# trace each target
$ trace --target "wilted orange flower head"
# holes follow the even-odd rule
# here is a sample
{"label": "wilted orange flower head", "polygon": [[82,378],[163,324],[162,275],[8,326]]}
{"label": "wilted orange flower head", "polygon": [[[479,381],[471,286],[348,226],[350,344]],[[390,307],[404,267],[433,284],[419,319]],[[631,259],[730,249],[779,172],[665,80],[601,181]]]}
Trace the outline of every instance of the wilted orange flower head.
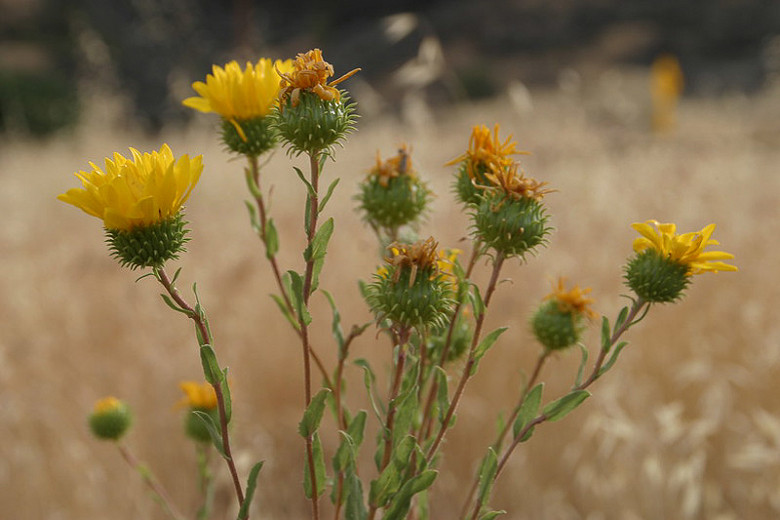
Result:
{"label": "wilted orange flower head", "polygon": [[492,133],[485,125],[474,126],[470,137],[468,151],[445,164],[451,165],[466,161],[467,173],[471,179],[475,179],[479,169],[500,171],[512,165],[514,161],[510,156],[520,154],[528,154],[528,152],[516,150],[517,143],[511,140],[511,135],[501,142],[498,135],[500,126],[496,124]]}
{"label": "wilted orange flower head", "polygon": [[556,190],[543,188],[549,183],[539,181],[533,178],[525,177],[524,173],[519,167],[518,163],[513,163],[507,168],[498,170],[492,167],[490,173],[485,173],[485,177],[492,186],[476,186],[482,188],[497,187],[504,191],[507,195],[515,199],[530,198],[539,201],[547,194]]}
{"label": "wilted orange flower head", "polygon": [[402,175],[416,176],[412,166],[411,156],[406,144],[402,144],[398,151],[397,155],[386,160],[382,161],[379,151],[377,151],[376,160],[376,165],[369,173],[369,175],[377,177],[379,182],[383,187],[387,187],[390,179],[398,177]]}
{"label": "wilted orange flower head", "polygon": [[334,75],[334,69],[332,65],[324,60],[320,49],[314,49],[304,53],[299,53],[294,61],[292,70],[288,73],[276,70],[281,78],[279,97],[281,107],[289,96],[294,107],[298,105],[301,90],[309,90],[325,101],[340,101],[340,91],[334,87],[362,69],[356,68],[328,84],[328,79]]}
{"label": "wilted orange flower head", "polygon": [[593,319],[596,315],[588,306],[596,301],[586,296],[592,289],[588,288],[583,289],[576,285],[571,289],[567,291],[565,288],[565,280],[562,276],[558,278],[557,285],[553,285],[553,290],[549,295],[545,297],[545,300],[553,300],[557,303],[558,307],[561,312],[569,312],[576,315],[585,315]]}
{"label": "wilted orange flower head", "polygon": [[400,267],[407,267],[411,268],[411,274],[409,283],[410,287],[414,282],[418,270],[433,269],[433,277],[437,276],[441,273],[439,267],[440,257],[437,250],[438,244],[432,236],[427,239],[419,241],[411,245],[396,243],[391,244],[388,248],[392,254],[384,259],[388,264],[396,267],[393,278],[393,282],[397,282],[401,272]]}

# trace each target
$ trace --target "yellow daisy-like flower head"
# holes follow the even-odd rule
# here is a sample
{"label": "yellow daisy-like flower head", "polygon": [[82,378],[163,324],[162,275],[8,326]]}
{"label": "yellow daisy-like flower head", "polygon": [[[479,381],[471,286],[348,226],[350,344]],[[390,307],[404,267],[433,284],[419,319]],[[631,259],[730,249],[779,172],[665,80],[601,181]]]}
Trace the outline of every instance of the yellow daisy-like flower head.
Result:
{"label": "yellow daisy-like flower head", "polygon": [[90,215],[100,218],[103,222],[112,254],[123,265],[135,269],[139,267],[160,267],[168,260],[175,259],[183,251],[187,233],[181,210],[198,181],[203,168],[201,155],[191,159],[185,155],[176,160],[168,145],[164,144],[159,151],[143,153],[131,148],[131,159],[115,153],[112,159],[105,159],[105,171],[93,163],[91,172],[81,171],[75,174],[81,181],[84,188],[74,188],[58,196],[59,200],[73,205]]}
{"label": "yellow daisy-like flower head", "polygon": [[185,395],[179,403],[180,406],[199,410],[207,410],[216,409],[218,405],[216,393],[212,385],[206,382],[200,383],[193,381],[182,381],[179,386]]}
{"label": "yellow daisy-like flower head", "polygon": [[565,287],[565,282],[564,278],[559,278],[551,293],[545,297],[543,302],[531,320],[531,324],[534,334],[539,342],[549,351],[563,349],[577,343],[584,329],[585,317],[591,318],[595,317],[595,313],[589,307],[595,300],[587,296],[591,289],[589,288],[582,289],[577,285],[568,291]]}
{"label": "yellow daisy-like flower head", "polygon": [[692,275],[708,272],[729,271],[738,271],[737,267],[722,261],[733,258],[732,254],[721,251],[704,251],[709,245],[719,245],[711,236],[715,228],[713,223],[699,231],[681,234],[676,234],[676,226],[671,223],[660,223],[654,220],[636,223],[631,226],[643,236],[634,240],[633,246],[636,256],[630,260],[626,268],[626,283],[642,299],[649,302],[672,302],[680,298]]}
{"label": "yellow daisy-like flower head", "polygon": [[357,68],[345,74],[336,80],[328,83],[328,79],[334,75],[334,69],[332,65],[324,60],[321,49],[316,48],[305,53],[298,53],[290,71],[278,71],[281,78],[281,85],[279,93],[280,107],[289,97],[293,107],[298,106],[301,91],[309,91],[315,94],[323,101],[340,101],[341,93],[335,86],[344,81],[362,69]]}
{"label": "yellow daisy-like flower head", "polygon": [[248,61],[243,71],[237,61],[231,61],[223,67],[213,65],[212,74],[207,75],[205,83],[201,81],[194,82],[192,86],[199,96],[189,97],[183,101],[183,105],[205,113],[214,112],[229,121],[245,120],[267,116],[278,101],[281,79],[279,74],[285,74],[293,71],[292,60],[273,60],[262,57],[255,65]]}
{"label": "yellow daisy-like flower head", "polygon": [[59,200],[73,205],[87,213],[102,220],[106,229],[128,231],[153,225],[176,216],[189,197],[200,177],[203,168],[201,155],[190,159],[187,154],[176,160],[168,144],[163,144],[160,150],[144,154],[130,147],[131,158],[127,158],[116,152],[112,159],[105,158],[105,171],[90,161],[91,171],[80,171],[75,174],[82,182],[83,188],[74,188],[58,196]]}
{"label": "yellow daisy-like flower head", "polygon": [[676,225],[672,223],[660,223],[654,220],[649,220],[643,223],[635,223],[631,226],[643,236],[634,239],[633,248],[638,254],[650,248],[656,251],[663,257],[680,264],[688,266],[688,275],[700,274],[706,272],[731,271],[738,271],[737,267],[720,261],[735,258],[732,254],[720,251],[705,251],[706,246],[719,245],[718,240],[710,239],[716,224],[709,224],[700,231],[681,234],[676,234]]}

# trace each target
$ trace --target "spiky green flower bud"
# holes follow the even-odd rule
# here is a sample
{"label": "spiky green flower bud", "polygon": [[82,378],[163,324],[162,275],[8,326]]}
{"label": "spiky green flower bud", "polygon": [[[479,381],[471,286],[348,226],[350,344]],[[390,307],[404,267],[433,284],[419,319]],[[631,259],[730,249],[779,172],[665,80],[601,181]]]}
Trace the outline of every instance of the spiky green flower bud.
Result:
{"label": "spiky green flower bud", "polygon": [[281,140],[288,145],[290,153],[297,155],[304,153],[314,153],[325,150],[331,150],[334,145],[340,144],[353,129],[357,118],[355,111],[355,104],[350,102],[348,95],[342,91],[340,99],[327,101],[313,93],[305,90],[300,92],[295,105],[291,96],[280,104],[276,117],[275,127]]}
{"label": "spiky green flower bud", "polygon": [[[257,157],[270,150],[275,146],[277,139],[276,135],[272,127],[272,117],[257,117],[251,119],[234,121],[223,119],[222,124],[222,138],[224,143],[231,151],[248,156]],[[240,133],[237,126],[241,129]]]}
{"label": "spiky green flower bud", "polygon": [[453,187],[457,200],[466,205],[478,205],[484,193],[484,189],[480,189],[474,184],[485,187],[488,183],[484,175],[488,168],[483,164],[479,164],[472,168],[472,175],[469,174],[469,163],[463,162],[458,170]]}
{"label": "spiky green flower bud", "polygon": [[674,261],[653,249],[646,249],[631,259],[626,267],[625,275],[626,283],[639,297],[648,302],[665,303],[673,302],[681,298],[690,281],[689,270],[688,266]]}
{"label": "spiky green flower bud", "polygon": [[577,286],[567,292],[564,287],[564,281],[561,277],[551,293],[547,296],[531,319],[531,327],[536,338],[548,351],[561,350],[578,342],[585,327],[585,318],[595,316],[588,306],[595,300],[585,297],[591,288],[581,289]]}
{"label": "spiky green flower bud", "polygon": [[180,254],[186,251],[184,246],[188,240],[187,236],[188,232],[181,212],[172,217],[144,226],[136,227],[130,230],[112,229],[106,229],[106,239],[112,256],[118,260],[123,267],[128,267],[134,270],[138,268],[149,267],[162,267],[167,261],[177,259]]}
{"label": "spiky green flower bud", "polygon": [[472,213],[473,231],[475,237],[487,246],[502,254],[506,257],[518,256],[523,257],[527,252],[532,251],[538,246],[546,244],[546,238],[552,229],[548,224],[548,217],[542,203],[532,198],[514,198],[499,191],[486,192],[479,204]]}
{"label": "spiky green flower bud", "polygon": [[98,438],[108,440],[119,440],[128,430],[132,422],[132,416],[129,409],[125,403],[114,397],[107,397],[96,402],[95,408],[88,421],[92,433]]}

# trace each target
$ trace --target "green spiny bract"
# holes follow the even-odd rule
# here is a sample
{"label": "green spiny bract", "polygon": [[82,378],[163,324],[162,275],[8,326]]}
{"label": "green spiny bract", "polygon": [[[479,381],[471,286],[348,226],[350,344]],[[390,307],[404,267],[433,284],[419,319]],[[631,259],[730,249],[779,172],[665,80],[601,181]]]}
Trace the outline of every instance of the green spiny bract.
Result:
{"label": "green spiny bract", "polygon": [[101,439],[110,440],[118,440],[127,432],[131,425],[132,421],[132,415],[128,407],[124,403],[120,403],[118,406],[110,410],[98,411],[91,414],[88,421],[90,429],[95,436]]}
{"label": "green spiny bract", "polygon": [[[412,268],[408,266],[390,267],[390,272],[385,275],[376,275],[374,282],[367,287],[366,296],[369,305],[376,316],[378,322],[388,320],[394,324],[406,328],[421,330],[432,328],[443,328],[450,317],[454,303],[450,282],[441,275],[434,275],[433,268],[418,270],[411,285]],[[394,273],[399,269],[397,280],[393,281]]]}
{"label": "green spiny bract", "polygon": [[478,205],[485,191],[474,185],[474,181],[479,186],[490,185],[484,175],[489,169],[482,164],[476,166],[476,174],[473,182],[468,172],[468,161],[462,161],[458,170],[453,187],[457,200],[464,204],[471,205]]}
{"label": "green spiny bract", "polygon": [[548,219],[544,206],[534,198],[514,198],[499,190],[486,190],[479,203],[472,212],[472,226],[473,234],[488,247],[493,249],[507,257],[518,256],[523,257],[528,252],[540,245],[545,245],[547,236],[553,229],[547,225]]}
{"label": "green spiny bract", "polygon": [[559,304],[554,299],[542,303],[532,318],[531,323],[533,332],[538,341],[548,350],[559,350],[575,344],[579,339],[584,327],[584,317],[571,311],[561,310]]}
{"label": "green spiny bract", "polygon": [[631,259],[626,267],[625,277],[626,283],[639,297],[648,302],[666,303],[675,301],[681,298],[684,291],[690,282],[689,267],[665,257],[654,249],[646,249]]}
{"label": "green spiny bract", "polygon": [[393,229],[408,224],[412,224],[423,215],[427,205],[432,198],[432,194],[424,183],[418,179],[409,175],[403,175],[389,179],[386,186],[382,185],[378,177],[372,175],[360,184],[360,193],[355,197],[360,203],[360,208],[364,213],[365,220],[373,226],[381,228]]}
{"label": "green spiny bract", "polygon": [[274,127],[277,131],[279,136],[288,146],[288,152],[297,155],[304,153],[316,153],[321,151],[332,152],[332,148],[337,144],[341,144],[347,134],[354,130],[354,125],[356,121],[355,106],[345,91],[341,91],[341,100],[323,101],[317,94],[302,90],[298,99],[298,104],[293,106],[291,96],[286,99],[280,107],[276,110]]}
{"label": "green spiny bract", "polygon": [[231,151],[248,156],[256,157],[273,148],[277,141],[277,137],[272,127],[272,117],[258,117],[253,119],[241,120],[237,120],[236,124],[240,126],[246,137],[245,141],[232,122],[227,120],[222,120],[222,139],[225,144]]}
{"label": "green spiny bract", "polygon": [[111,254],[124,267],[129,267],[133,270],[144,267],[161,267],[169,260],[177,259],[180,254],[185,251],[184,244],[189,240],[186,236],[189,232],[185,227],[186,223],[181,212],[175,216],[145,227],[139,227],[129,230],[122,230],[106,229],[106,238]]}

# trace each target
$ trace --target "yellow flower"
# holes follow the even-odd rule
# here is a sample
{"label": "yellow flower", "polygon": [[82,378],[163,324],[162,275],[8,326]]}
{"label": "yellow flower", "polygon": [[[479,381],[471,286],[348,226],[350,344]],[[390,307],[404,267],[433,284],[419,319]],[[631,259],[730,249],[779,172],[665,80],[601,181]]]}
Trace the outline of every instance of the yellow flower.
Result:
{"label": "yellow flower", "polygon": [[586,295],[591,292],[591,288],[582,289],[577,285],[567,291],[565,287],[565,280],[562,276],[558,278],[557,285],[553,285],[553,291],[545,297],[545,300],[553,300],[557,303],[558,309],[562,312],[578,315],[586,315],[593,319],[596,315],[593,310],[588,306],[596,301]]}
{"label": "yellow flower", "polygon": [[316,48],[305,53],[299,53],[296,57],[291,70],[286,71],[278,70],[281,80],[279,99],[283,103],[289,96],[293,107],[298,105],[301,90],[309,90],[325,101],[339,101],[341,96],[340,91],[334,87],[362,69],[358,68],[354,69],[328,84],[328,78],[334,75],[334,67],[329,63],[324,61],[321,50]]}
{"label": "yellow flower", "polygon": [[226,64],[224,68],[214,65],[211,74],[207,74],[206,83],[199,81],[193,83],[192,88],[201,96],[187,98],[182,102],[186,106],[206,113],[213,112],[232,122],[266,116],[276,104],[281,80],[277,72],[284,73],[292,70],[292,60],[285,61],[262,58],[254,65],[247,61],[246,69],[242,71],[236,60]]}
{"label": "yellow flower", "polygon": [[179,402],[180,406],[196,409],[205,410],[216,409],[218,405],[215,389],[208,383],[200,383],[192,381],[184,381],[180,383],[180,387],[186,396]]}
{"label": "yellow flower", "polygon": [[115,411],[120,409],[125,406],[120,400],[112,396],[108,396],[99,400],[95,403],[94,409],[94,413],[99,414]]}
{"label": "yellow flower", "polygon": [[484,125],[473,127],[467,151],[444,165],[451,165],[466,161],[466,169],[470,179],[476,179],[480,169],[490,171],[500,171],[508,167],[514,162],[510,155],[527,154],[529,152],[516,151],[517,143],[511,140],[512,136],[507,137],[505,141],[501,142],[498,135],[500,125],[496,124],[492,136],[490,130]]}
{"label": "yellow flower", "polygon": [[442,278],[449,282],[452,286],[453,290],[457,290],[458,284],[458,279],[454,271],[455,264],[457,257],[463,252],[459,249],[447,249],[445,250],[440,250],[438,254],[439,258],[437,265],[438,269],[442,276]]}
{"label": "yellow flower", "polygon": [[163,144],[159,152],[142,153],[130,147],[132,159],[126,158],[118,153],[114,153],[113,160],[105,158],[105,172],[91,162],[92,171],[88,172],[82,170],[75,174],[82,182],[83,188],[74,188],[58,196],[59,200],[73,205],[87,213],[103,220],[105,229],[127,231],[153,225],[171,218],[177,215],[198,181],[203,168],[201,155],[191,159],[185,154],[176,161],[168,144]]}
{"label": "yellow flower", "polygon": [[387,188],[391,179],[405,174],[416,179],[416,175],[413,169],[410,152],[406,144],[402,144],[399,149],[397,155],[382,162],[381,156],[379,151],[377,151],[376,158],[376,165],[369,173],[369,175],[377,177],[380,185]]}
{"label": "yellow flower", "polygon": [[[654,220],[649,220],[644,223],[635,223],[631,226],[643,236],[634,239],[633,246],[634,251],[638,253],[648,249],[654,249],[663,257],[682,265],[687,266],[689,275],[698,274],[709,271],[713,272],[722,271],[737,271],[738,267],[719,261],[735,258],[732,254],[720,251],[704,251],[707,246],[720,244],[715,240],[710,238],[715,228],[715,224],[710,224],[700,231],[685,233],[680,235],[676,234],[676,226],[672,223],[660,223]],[[651,225],[656,226],[657,232]]]}

